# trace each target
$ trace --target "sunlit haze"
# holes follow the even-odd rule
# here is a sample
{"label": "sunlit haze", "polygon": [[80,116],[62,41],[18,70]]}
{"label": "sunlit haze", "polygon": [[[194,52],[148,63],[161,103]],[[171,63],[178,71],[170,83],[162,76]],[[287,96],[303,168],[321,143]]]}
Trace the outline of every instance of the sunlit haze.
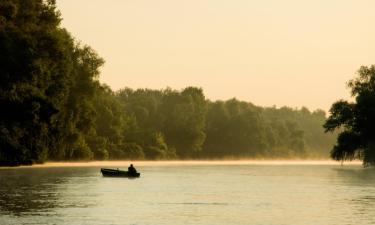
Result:
{"label": "sunlit haze", "polygon": [[62,24],[79,40],[95,49],[106,62],[102,70],[101,81],[109,85],[115,90],[125,87],[159,89],[168,87],[179,89],[189,86],[202,87],[207,98],[214,100],[220,99],[224,100],[234,97],[262,106],[286,106],[297,107],[306,106],[312,110],[319,108],[327,110],[333,102],[341,98],[349,98],[346,82],[353,77],[359,66],[374,64],[375,54],[375,30],[373,29],[375,1],[369,0],[332,0],[328,1],[274,0],[243,1],[201,0],[182,1],[170,0],[150,1],[138,0],[79,0],[58,0],[57,3],[63,19]]}
{"label": "sunlit haze", "polygon": [[[266,166],[275,165],[286,165],[284,166],[291,165],[339,165],[342,163],[337,161],[329,160],[251,160],[245,159],[243,160],[179,160],[157,161],[138,161],[134,160],[130,161],[102,161],[80,162],[50,162],[42,164],[38,164],[30,166],[22,166],[22,168],[54,167],[98,167],[102,166],[117,167],[126,167],[130,164],[133,163],[139,166],[195,166],[230,165],[268,165]],[[345,162],[345,165],[361,165],[362,163],[356,159],[355,161]],[[3,167],[4,169],[8,169],[10,167]]]}

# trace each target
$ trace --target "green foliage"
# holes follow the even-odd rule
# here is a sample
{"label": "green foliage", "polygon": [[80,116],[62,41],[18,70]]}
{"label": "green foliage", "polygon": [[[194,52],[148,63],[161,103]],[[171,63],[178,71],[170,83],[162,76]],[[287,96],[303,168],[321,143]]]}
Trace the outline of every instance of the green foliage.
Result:
{"label": "green foliage", "polygon": [[255,106],[253,104],[232,99],[225,102],[221,101],[211,102],[206,100],[201,89],[189,87],[180,91],[168,89],[159,91],[146,89],[133,90],[128,88],[121,90],[116,94],[123,107],[127,116],[124,137],[124,143],[136,143],[142,151],[147,159],[186,158],[263,157],[269,158],[304,157],[327,158],[328,150],[334,143],[335,134],[329,135],[325,133],[321,126],[326,119],[324,111],[319,110],[311,112],[305,108],[298,110],[285,107],[279,108],[263,108]]}
{"label": "green foliage", "polygon": [[204,151],[209,157],[226,156],[236,156],[243,157],[254,156],[265,150],[264,135],[264,128],[261,122],[260,113],[256,107],[249,103],[237,101],[236,98],[225,102],[217,101],[219,102],[210,103],[207,119],[207,130],[206,128],[207,138],[204,147]]}
{"label": "green foliage", "polygon": [[66,32],[57,27],[60,19],[55,9],[54,3],[50,2],[30,0],[22,1],[9,0],[0,2],[0,110],[0,141],[0,164],[17,165],[44,161],[47,157],[48,146],[50,142],[49,130],[53,117],[58,111],[57,105],[60,100],[53,94],[57,90],[54,78],[67,77],[66,68],[70,67],[71,61],[69,53],[73,49],[65,44],[73,42],[66,36]]}
{"label": "green foliage", "polygon": [[300,110],[284,107],[278,109],[274,108],[265,108],[263,112],[265,118],[269,121],[269,125],[271,128],[271,135],[270,139],[275,139],[275,141],[271,141],[271,143],[276,143],[277,148],[282,147],[282,149],[288,149],[290,155],[294,155],[304,157],[323,158],[327,157],[327,151],[333,144],[336,137],[336,133],[328,134],[325,133],[321,126],[326,119],[325,112],[321,110],[317,110],[311,113],[307,108],[301,108]]}
{"label": "green foliage", "polygon": [[335,135],[326,135],[320,126],[326,118],[324,112],[318,110],[312,113],[305,108],[300,110],[284,107],[278,109],[274,107],[270,108],[263,108],[255,106],[251,103],[241,102],[235,99],[232,99],[225,102],[220,101],[214,102],[209,102],[206,131],[207,137],[204,144],[203,153],[208,157],[256,157],[277,158],[300,157],[317,157],[322,158],[327,157],[327,151],[334,141]]}
{"label": "green foliage", "polygon": [[[135,143],[126,143],[123,147],[123,151],[121,156],[116,158],[132,159],[144,159],[145,157],[145,155],[142,149],[142,147]],[[117,157],[113,157],[115,158]]]}
{"label": "green foliage", "polygon": [[86,135],[92,131],[94,110],[92,101],[97,85],[98,69],[103,62],[92,49],[86,46],[82,47],[76,43],[67,31],[59,27],[60,19],[59,13],[56,9],[54,1],[30,0],[20,1],[14,0],[0,1],[0,98],[0,165],[13,165],[42,162],[48,158],[56,160],[91,159],[93,154],[87,143]]}
{"label": "green foliage", "polygon": [[169,89],[161,91],[141,89],[134,91],[128,88],[119,91],[117,95],[119,100],[125,108],[125,113],[129,115],[128,124],[128,130],[124,136],[125,142],[134,142],[139,144],[145,152],[146,157],[151,159],[170,158],[176,157],[176,153],[180,157],[191,157],[193,153],[200,151],[204,139],[205,101],[203,93],[201,89],[189,87],[180,92]]}
{"label": "green foliage", "polygon": [[104,85],[97,87],[93,100],[93,106],[95,113],[93,117],[93,131],[86,136],[90,140],[88,144],[94,153],[94,158],[99,160],[106,159],[120,158],[124,158],[120,150],[124,143],[123,139],[123,135],[126,123],[126,117],[123,110],[124,110],[122,106],[117,99],[115,95],[108,86]]}
{"label": "green foliage", "polygon": [[330,110],[331,114],[324,125],[325,131],[333,131],[341,128],[341,132],[337,138],[337,142],[331,152],[331,157],[336,160],[347,160],[362,159],[365,166],[375,165],[375,92],[375,65],[368,67],[361,67],[358,72],[358,76],[354,79],[350,81],[348,85],[351,90],[352,96],[355,97],[355,103],[341,100],[333,104]]}
{"label": "green foliage", "polygon": [[205,98],[202,89],[189,87],[179,92],[173,91],[169,89],[165,91],[162,99],[161,110],[163,121],[162,131],[165,135],[167,144],[176,149],[176,152],[179,157],[188,158],[196,154],[200,151],[205,138],[204,128],[205,126],[205,117],[206,109]]}

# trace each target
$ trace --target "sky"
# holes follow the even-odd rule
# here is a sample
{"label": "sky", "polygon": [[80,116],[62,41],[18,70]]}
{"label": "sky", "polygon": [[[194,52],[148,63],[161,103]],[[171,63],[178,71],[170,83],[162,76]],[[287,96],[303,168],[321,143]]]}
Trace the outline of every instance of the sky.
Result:
{"label": "sky", "polygon": [[206,98],[213,100],[226,100],[234,97],[261,106],[286,106],[297,108],[305,106],[311,110],[320,109],[328,111],[332,103],[340,99],[350,99],[349,90],[346,86],[347,82],[354,77],[360,66],[375,64],[375,12],[375,1],[369,0],[136,0],[57,0],[57,5],[62,15],[62,26],[68,29],[75,38],[83,43],[91,46],[106,62],[101,71],[100,81],[107,84],[115,91],[125,87],[161,89],[168,87],[179,90],[191,85],[203,88]]}

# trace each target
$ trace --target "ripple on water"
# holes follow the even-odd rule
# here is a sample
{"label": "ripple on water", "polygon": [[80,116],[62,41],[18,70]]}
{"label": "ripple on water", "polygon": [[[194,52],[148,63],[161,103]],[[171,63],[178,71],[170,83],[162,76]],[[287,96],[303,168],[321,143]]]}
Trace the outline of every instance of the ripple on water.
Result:
{"label": "ripple on water", "polygon": [[88,224],[92,225],[107,224],[168,224],[247,224],[272,225],[289,224],[300,225],[375,224],[375,181],[374,170],[363,169],[360,165],[340,166],[329,164],[319,165],[313,164],[274,164],[270,165],[264,164],[202,164],[171,164],[158,166],[157,164],[148,165],[144,164],[137,167],[142,173],[142,178],[133,180],[125,179],[109,179],[101,177],[98,166],[74,167],[52,167],[0,170],[0,220],[0,224],[14,225],[25,224],[51,224],[63,225]]}

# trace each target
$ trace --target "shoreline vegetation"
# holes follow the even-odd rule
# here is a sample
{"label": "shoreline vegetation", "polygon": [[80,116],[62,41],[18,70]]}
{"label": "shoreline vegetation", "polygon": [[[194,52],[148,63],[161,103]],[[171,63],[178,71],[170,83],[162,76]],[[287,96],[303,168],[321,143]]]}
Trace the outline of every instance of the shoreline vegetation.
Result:
{"label": "shoreline vegetation", "polygon": [[206,98],[201,88],[189,87],[179,90],[168,88],[160,90],[124,88],[115,92],[108,86],[99,82],[100,69],[104,62],[92,48],[77,41],[60,23],[62,19],[54,1],[34,0],[17,1],[11,0],[0,2],[1,21],[0,44],[0,166],[16,166],[55,161],[100,160],[157,160],[223,158],[229,157],[242,158],[290,158],[327,157],[336,139],[336,133],[325,134],[322,125],[327,118],[323,110],[310,111],[304,107],[299,109],[287,107],[261,107],[234,98],[226,101],[211,101]]}
{"label": "shoreline vegetation", "polygon": [[359,160],[347,161],[343,163],[339,162],[335,160],[323,159],[279,159],[239,159],[237,160],[151,160],[153,161],[148,160],[132,161],[128,160],[94,161],[60,162],[46,162],[42,164],[24,165],[16,167],[0,167],[0,169],[21,168],[41,168],[64,167],[116,167],[123,168],[127,167],[131,164],[134,164],[136,167],[141,166],[189,166],[189,165],[196,166],[225,165],[273,165],[277,166],[288,165],[341,165],[345,166],[350,165],[362,165],[362,162]]}

